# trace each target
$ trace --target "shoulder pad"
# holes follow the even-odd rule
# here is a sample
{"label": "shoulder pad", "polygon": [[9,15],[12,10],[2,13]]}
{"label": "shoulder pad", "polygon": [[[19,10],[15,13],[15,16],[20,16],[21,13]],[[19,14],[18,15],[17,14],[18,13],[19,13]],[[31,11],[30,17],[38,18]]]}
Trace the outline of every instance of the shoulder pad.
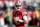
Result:
{"label": "shoulder pad", "polygon": [[27,15],[27,11],[25,10],[21,10],[22,14],[23,15]]}

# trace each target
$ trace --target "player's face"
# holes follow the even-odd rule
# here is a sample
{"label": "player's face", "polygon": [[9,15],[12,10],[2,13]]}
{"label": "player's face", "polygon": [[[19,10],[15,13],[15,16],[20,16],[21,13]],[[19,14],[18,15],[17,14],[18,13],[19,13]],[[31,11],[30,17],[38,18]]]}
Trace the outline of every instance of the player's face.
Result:
{"label": "player's face", "polygon": [[16,5],[16,9],[19,10],[21,10],[21,5]]}

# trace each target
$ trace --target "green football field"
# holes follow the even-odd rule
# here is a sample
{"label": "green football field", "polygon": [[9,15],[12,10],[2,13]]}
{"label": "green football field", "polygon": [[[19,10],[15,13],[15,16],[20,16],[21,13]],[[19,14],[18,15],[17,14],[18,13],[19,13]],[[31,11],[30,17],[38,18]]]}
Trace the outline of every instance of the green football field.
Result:
{"label": "green football field", "polygon": [[27,26],[30,27],[37,27],[35,26]]}
{"label": "green football field", "polygon": [[40,27],[40,26],[27,26],[30,27]]}

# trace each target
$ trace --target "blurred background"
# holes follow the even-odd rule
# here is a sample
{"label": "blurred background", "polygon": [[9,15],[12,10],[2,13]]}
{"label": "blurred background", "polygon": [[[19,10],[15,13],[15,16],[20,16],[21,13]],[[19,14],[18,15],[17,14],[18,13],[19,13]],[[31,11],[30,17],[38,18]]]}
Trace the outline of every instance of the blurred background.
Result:
{"label": "blurred background", "polygon": [[[25,24],[25,27],[39,27],[39,21],[40,21],[40,17],[39,16],[40,16],[40,0],[19,0],[20,1],[23,3],[22,8],[25,9],[28,12],[28,18],[30,16],[31,17],[31,21],[28,24]],[[7,24],[10,23],[7,21],[7,17],[5,15],[7,14],[7,12],[10,12],[11,13],[10,16],[11,16],[12,19],[12,13],[15,10],[15,2],[18,1],[18,0],[0,0],[0,19],[3,18],[3,21],[2,20],[0,22],[2,22],[3,23],[2,25],[4,25],[5,27],[9,26]],[[8,15],[10,15],[8,14]],[[5,17],[4,16],[5,16]],[[6,18],[5,17],[6,17]],[[4,22],[4,23],[3,22]]]}

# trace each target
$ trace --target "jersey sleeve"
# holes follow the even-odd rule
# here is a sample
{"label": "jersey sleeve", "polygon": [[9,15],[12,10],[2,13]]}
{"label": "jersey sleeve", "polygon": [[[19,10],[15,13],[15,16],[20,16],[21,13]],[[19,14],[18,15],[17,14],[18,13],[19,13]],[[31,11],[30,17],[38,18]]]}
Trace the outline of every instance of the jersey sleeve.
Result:
{"label": "jersey sleeve", "polygon": [[28,21],[28,19],[26,15],[24,17],[23,15],[23,20]]}

